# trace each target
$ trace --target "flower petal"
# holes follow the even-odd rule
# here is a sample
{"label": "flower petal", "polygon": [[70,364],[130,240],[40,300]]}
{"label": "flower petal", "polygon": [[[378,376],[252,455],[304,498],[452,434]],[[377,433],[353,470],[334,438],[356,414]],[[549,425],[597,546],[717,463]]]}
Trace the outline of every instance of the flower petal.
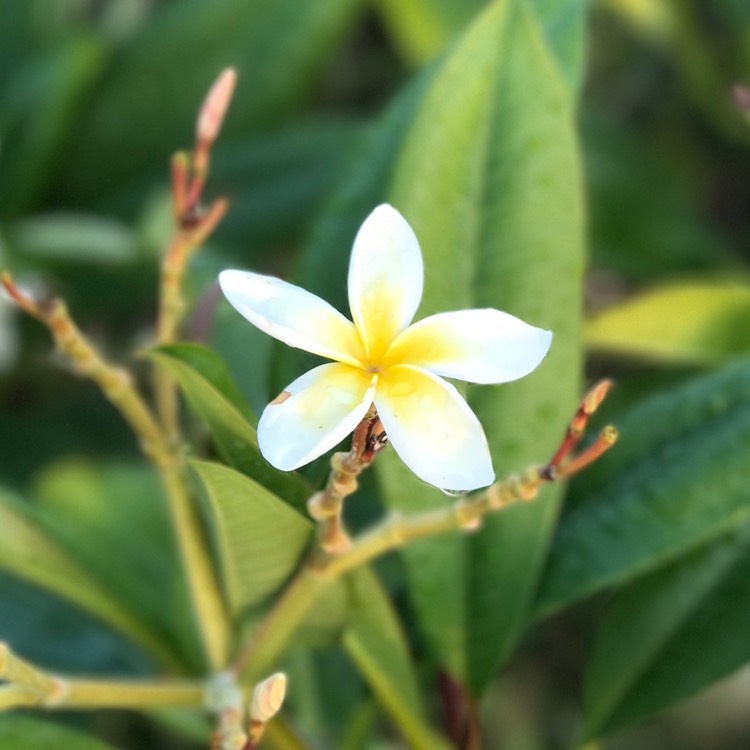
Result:
{"label": "flower petal", "polygon": [[364,355],[359,337],[353,324],[325,301],[301,288],[276,278],[240,270],[227,270],[220,273],[219,280],[223,293],[231,304],[252,323],[263,331],[291,346],[358,367]]}
{"label": "flower petal", "polygon": [[446,490],[466,491],[490,485],[495,479],[486,438],[477,418],[454,386],[425,370],[407,365],[398,365],[390,368],[380,375],[375,396],[376,407],[390,442],[405,464],[422,480]]}
{"label": "flower petal", "polygon": [[409,325],[421,299],[423,287],[423,261],[416,236],[404,218],[390,205],[381,205],[373,211],[363,223],[354,241],[348,277],[348,290],[351,313],[371,361],[375,363],[398,333]]}
{"label": "flower petal", "polygon": [[278,469],[289,471],[308,463],[332,448],[351,432],[364,417],[372,404],[377,377],[345,364],[331,363],[314,368],[297,379],[266,407],[260,418],[257,431],[259,447],[266,460]]}
{"label": "flower petal", "polygon": [[529,325],[512,315],[493,309],[476,309],[438,314],[417,322],[401,334],[386,353],[384,365],[406,363],[425,368],[439,375],[475,383],[498,383],[511,381],[524,376],[536,368],[548,352],[553,333]]}

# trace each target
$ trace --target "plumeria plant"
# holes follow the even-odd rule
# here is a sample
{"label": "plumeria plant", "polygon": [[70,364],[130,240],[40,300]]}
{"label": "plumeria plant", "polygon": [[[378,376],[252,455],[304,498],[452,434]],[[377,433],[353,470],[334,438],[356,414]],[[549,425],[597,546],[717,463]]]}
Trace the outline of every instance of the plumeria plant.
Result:
{"label": "plumeria plant", "polygon": [[[366,217],[354,240],[348,282],[351,321],[319,297],[283,280],[246,271],[224,270],[218,278],[224,295],[239,312],[261,330],[291,346],[334,360],[298,377],[267,405],[257,425],[257,450],[270,466],[288,473],[324,455],[352,434],[351,450],[333,454],[326,488],[311,495],[306,507],[317,526],[316,542],[293,558],[291,568],[272,571],[274,579],[292,573],[292,582],[270,589],[274,601],[248,636],[238,638],[205,537],[186,476],[176,380],[169,367],[155,369],[154,409],[141,397],[129,373],[107,362],[75,324],[62,301],[38,301],[20,289],[7,272],[1,277],[6,291],[22,309],[45,324],[77,372],[95,381],[136,433],[145,454],[161,474],[209,674],[203,678],[130,680],[81,679],[45,672],[4,646],[0,658],[4,706],[70,708],[178,706],[194,705],[217,715],[212,745],[216,750],[254,749],[284,701],[287,677],[280,672],[258,679],[276,665],[308,613],[329,588],[382,553],[418,537],[476,529],[484,515],[536,496],[539,486],[581,469],[615,441],[612,427],[577,457],[569,456],[609,385],[604,381],[585,398],[551,462],[518,477],[496,482],[490,451],[482,426],[462,395],[445,377],[478,383],[504,383],[527,375],[543,361],[553,334],[493,308],[434,314],[412,324],[423,292],[423,261],[418,241],[409,224],[395,208],[384,203]],[[177,225],[162,264],[156,362],[176,341],[183,310],[181,286],[188,260],[220,221],[228,206],[223,198],[203,207],[201,201],[211,150],[235,87],[236,72],[229,68],[216,81],[199,112],[195,150],[173,157],[173,206]],[[421,514],[391,515],[381,524],[351,539],[343,525],[343,500],[357,490],[357,476],[389,445],[420,480],[461,498]],[[233,470],[220,464],[207,464],[197,471],[220,502],[253,502],[253,494],[278,508],[259,511],[285,517],[291,499],[269,493],[250,476],[238,475],[232,499],[208,477]],[[416,746],[443,746],[445,741],[417,722],[403,730]],[[287,545],[284,526],[269,524],[267,544]],[[242,484],[247,482],[250,496],[243,497]],[[247,576],[268,574],[249,570]]]}
{"label": "plumeria plant", "polygon": [[[748,360],[719,362],[744,344],[747,291],[699,282],[658,288],[638,299],[592,275],[587,292],[618,298],[611,308],[584,321],[584,277],[588,224],[577,121],[585,67],[586,3],[509,0],[422,2],[182,0],[140,7],[153,26],[134,16],[130,3],[74,4],[58,18],[96,18],[102,35],[78,34],[0,90],[0,190],[3,329],[10,377],[2,386],[0,513],[0,747],[15,750],[255,750],[494,750],[605,750],[609,735],[681,700],[750,659],[745,637],[750,587]],[[365,55],[381,83],[403,78],[398,94],[375,117],[299,119],[313,88],[330,109],[347,93],[346,55]],[[604,358],[583,362],[584,343],[628,357],[662,357],[681,366],[638,381],[638,366]],[[2,55],[22,55],[13,30],[46,22],[25,3],[0,5],[18,24],[0,25]],[[378,44],[361,25],[363,7],[406,66],[389,68],[365,49]],[[196,118],[194,145],[171,159],[171,186],[155,168]],[[649,215],[643,205],[624,222],[634,234]],[[606,153],[622,168],[631,153],[620,143]],[[37,367],[34,351],[48,352],[52,336],[57,360]],[[36,85],[45,107],[23,118]],[[722,364],[685,384],[686,370]],[[596,415],[610,389],[610,369],[623,381]],[[591,233],[603,232],[595,199]],[[609,2],[628,18],[646,12]],[[79,378],[48,376],[60,365]],[[140,209],[136,230],[121,219]],[[747,110],[744,87],[734,97]]]}

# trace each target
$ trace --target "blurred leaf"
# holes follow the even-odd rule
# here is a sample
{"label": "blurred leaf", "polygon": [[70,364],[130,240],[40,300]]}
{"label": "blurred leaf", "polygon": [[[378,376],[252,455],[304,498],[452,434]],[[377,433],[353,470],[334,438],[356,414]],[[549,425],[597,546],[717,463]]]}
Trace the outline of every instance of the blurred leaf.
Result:
{"label": "blurred leaf", "polygon": [[3,148],[0,154],[0,203],[2,216],[17,214],[46,188],[64,142],[76,125],[81,100],[103,64],[103,50],[99,41],[87,35],[71,36],[52,48],[29,58],[28,62],[15,70],[3,92],[3,105],[0,117],[0,136]]}
{"label": "blurred leaf", "polygon": [[39,515],[31,512],[29,505],[5,489],[0,489],[0,569],[45,589],[85,610],[132,639],[163,664],[174,666],[177,660],[171,646],[150,629],[124,605],[102,581],[91,573],[36,522]]}
{"label": "blurred leaf", "polygon": [[591,737],[635,723],[698,691],[735,670],[750,660],[750,643],[746,636],[750,626],[750,524],[745,524],[683,558],[624,588],[610,601],[599,630],[586,676],[584,704],[585,734]]}
{"label": "blurred leaf", "polygon": [[[317,215],[317,211],[340,181],[353,154],[361,147],[366,127],[364,123],[351,119],[324,117],[232,142],[222,138],[218,141],[212,159],[210,181],[214,191],[230,196],[231,205],[217,232],[217,238],[224,242],[230,241],[242,249],[235,255],[237,263],[250,264],[248,252],[255,248],[268,252],[269,246],[297,242],[306,236],[309,225]],[[270,257],[272,263],[278,263],[277,257]]]}
{"label": "blurred leaf", "polygon": [[696,171],[692,162],[684,158],[684,148],[666,149],[659,132],[639,131],[620,117],[603,116],[589,108],[582,116],[582,140],[584,144],[590,200],[592,262],[594,266],[612,270],[630,279],[652,283],[658,278],[671,277],[677,272],[681,273],[738,267],[738,263],[725,239],[704,220],[706,180]]}
{"label": "blurred leaf", "polygon": [[542,583],[536,608],[544,614],[611,585],[627,582],[700,547],[746,521],[750,515],[750,462],[747,455],[750,442],[750,361],[746,358],[638,405],[617,422],[622,436],[616,447],[586,471],[584,489],[563,512]]}
{"label": "blurred leaf", "polygon": [[734,355],[750,350],[750,286],[735,283],[685,282],[659,286],[643,294],[607,309],[589,321],[585,328],[585,341],[589,348],[620,354],[664,360],[677,363],[712,364],[719,363]]}
{"label": "blurred leaf", "polygon": [[40,748],[53,748],[57,750],[115,750],[114,746],[84,733],[46,719],[23,715],[13,714],[0,714],[0,746],[15,750],[40,750]]}
{"label": "blurred leaf", "polygon": [[579,93],[586,73],[587,23],[587,13],[591,0],[533,0],[530,4],[533,8],[550,49],[557,62],[561,74],[573,94]]}
{"label": "blurred leaf", "polygon": [[223,360],[212,350],[195,343],[180,343],[151,350],[150,356],[174,376],[184,393],[192,410],[206,422],[220,454],[229,465],[259,482],[294,507],[302,511],[311,491],[297,474],[278,471],[265,461],[258,450],[256,431],[248,420],[256,421],[233,380]]}
{"label": "blurred leaf", "polygon": [[412,64],[420,64],[433,58],[444,49],[448,42],[457,36],[474,16],[487,4],[487,0],[377,0],[376,5],[402,53]]}
{"label": "blurred leaf", "polygon": [[0,635],[16,653],[49,670],[71,674],[142,676],[153,674],[157,665],[169,669],[182,670],[182,664],[162,645],[163,658],[155,652],[93,612],[31,581],[2,571],[0,573]]}
{"label": "blurred leaf", "polygon": [[167,165],[168,156],[176,149],[190,146],[197,111],[210,85],[223,68],[230,65],[238,68],[239,84],[223,130],[223,139],[275,125],[304,99],[363,5],[363,0],[330,0],[324,3],[300,3],[295,0],[219,0],[209,3],[199,0],[155,4],[152,15],[134,40],[123,48],[102,80],[75,133],[75,139],[60,170],[60,189],[71,201],[94,199]]}
{"label": "blurred leaf", "polygon": [[[496,388],[471,389],[468,395],[487,432],[499,476],[543,460],[553,451],[576,400],[579,363],[579,313],[583,246],[580,170],[571,124],[570,103],[534,19],[521,2],[496,2],[472,25],[436,71],[400,153],[390,198],[412,225],[423,247],[426,275],[422,314],[464,307],[499,307],[556,333],[550,356],[537,372],[519,382]],[[455,535],[418,541],[403,549],[413,606],[432,652],[453,675],[479,693],[514,646],[523,627],[556,512],[556,494],[551,491],[535,502],[486,519],[484,531],[469,538]],[[447,502],[439,493],[419,482],[393,455],[384,455],[376,464],[387,505],[402,512],[420,510]]]}
{"label": "blurred leaf", "polygon": [[218,553],[229,603],[235,616],[246,614],[247,610],[262,604],[281,587],[298,565],[312,535],[312,524],[267,489],[246,476],[230,468],[209,462],[192,460],[191,465],[204,484],[211,509],[211,519],[215,529]]}
{"label": "blurred leaf", "polygon": [[[376,5],[405,57],[413,63],[422,63],[433,58],[447,46],[487,4],[487,0],[378,0]],[[582,82],[585,65],[585,28],[586,12],[589,0],[534,0],[527,4],[527,9],[537,15],[538,21],[565,80],[573,91],[578,91]]]}
{"label": "blurred leaf", "polygon": [[38,215],[20,220],[9,226],[7,237],[11,251],[25,260],[83,262],[101,264],[121,264],[134,260],[138,253],[138,244],[132,231],[125,225],[112,219],[91,215],[71,213],[55,213]]}
{"label": "blurred leaf", "polygon": [[436,734],[423,723],[423,712],[414,668],[403,631],[386,592],[370,568],[361,568],[348,575],[347,580],[351,588],[352,605],[350,622],[343,635],[344,648],[357,666],[375,694],[394,720],[412,747],[427,750],[437,750],[448,747],[447,742]]}

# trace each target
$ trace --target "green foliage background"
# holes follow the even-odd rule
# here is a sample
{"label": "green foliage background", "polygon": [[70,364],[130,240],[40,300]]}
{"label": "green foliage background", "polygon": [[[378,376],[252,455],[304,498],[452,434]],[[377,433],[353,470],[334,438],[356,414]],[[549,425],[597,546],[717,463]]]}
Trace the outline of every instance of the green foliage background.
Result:
{"label": "green foliage background", "polygon": [[[270,470],[256,451],[255,414],[310,361],[271,342],[220,301],[214,279],[221,268],[243,267],[288,277],[343,308],[348,255],[356,229],[375,204],[391,201],[413,225],[425,253],[426,291],[419,315],[464,307],[496,306],[556,333],[551,355],[533,376],[507,386],[469,389],[466,395],[485,425],[499,477],[549,458],[586,383],[606,375],[618,384],[600,419],[617,424],[623,437],[614,450],[566,488],[487,520],[479,534],[426,539],[346,577],[328,591],[280,660],[293,686],[284,716],[301,739],[269,736],[271,748],[443,748],[448,686],[459,685],[477,704],[486,747],[528,750],[581,747],[666,749],[746,748],[750,742],[746,706],[750,613],[750,119],[732,99],[732,85],[750,81],[750,6],[741,0],[338,0],[103,0],[0,0],[0,263],[41,296],[54,292],[68,300],[75,318],[109,356],[144,376],[153,363],[174,375],[185,396],[193,482],[237,633],[253,629],[297,564],[311,533],[303,502],[326,476],[325,460],[294,476]],[[139,457],[137,444],[92,385],[61,371],[45,331],[0,300],[0,634],[20,654],[53,670],[104,675],[202,674],[204,665],[158,479]],[[208,194],[229,196],[230,212],[190,267],[185,343],[150,351],[160,255],[170,234],[168,157],[192,142],[196,108],[216,74],[228,64],[238,69],[239,85],[214,155]],[[190,713],[136,715],[0,715],[0,745],[16,748],[206,748],[208,725]],[[449,499],[417,481],[387,452],[346,512],[358,529],[392,508],[404,513],[445,504]]]}

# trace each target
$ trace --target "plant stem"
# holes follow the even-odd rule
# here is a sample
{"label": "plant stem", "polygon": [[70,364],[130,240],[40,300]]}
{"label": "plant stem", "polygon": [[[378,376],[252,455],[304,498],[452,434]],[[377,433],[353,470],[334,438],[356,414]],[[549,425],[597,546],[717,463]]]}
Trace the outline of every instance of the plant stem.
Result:
{"label": "plant stem", "polygon": [[[559,448],[546,465],[528,469],[522,476],[512,476],[475,495],[463,497],[448,506],[408,516],[393,514],[372,529],[360,535],[342,553],[333,553],[320,544],[315,546],[304,564],[235,661],[233,668],[245,678],[256,678],[271,666],[307,613],[332,580],[382,554],[415,539],[456,530],[471,531],[477,529],[483,516],[522,501],[531,501],[537,496],[540,486],[577,472],[596,459],[615,442],[618,433],[614,427],[605,427],[595,441],[577,456],[571,458],[570,454],[581,439],[590,416],[601,403],[610,385],[609,381],[602,381],[587,393],[568,427]],[[353,447],[350,454],[340,454],[332,461],[334,477],[347,459],[362,461],[363,453]],[[331,491],[317,501],[320,505],[329,493],[334,508],[347,496],[349,487],[337,490],[334,482],[329,482]]]}
{"label": "plant stem", "polygon": [[269,671],[305,616],[334,579],[319,575],[305,564],[292,580],[235,660],[233,668],[241,677],[242,682],[255,682]]}
{"label": "plant stem", "polygon": [[213,564],[192,500],[185,487],[181,468],[175,463],[164,469],[162,474],[168,499],[172,521],[190,588],[191,597],[209,666],[213,672],[225,667],[229,650],[230,636],[230,627],[225,605]]}
{"label": "plant stem", "polygon": [[100,708],[148,708],[170,706],[204,706],[205,686],[203,682],[190,680],[157,682],[118,680],[76,679],[59,678],[59,697],[53,698],[51,702],[44,701],[43,705],[59,708],[91,709]]}
{"label": "plant stem", "polygon": [[143,452],[153,463],[161,474],[198,624],[209,665],[213,671],[223,668],[228,650],[230,628],[221,591],[213,569],[211,557],[183,478],[181,458],[141,396],[135,388],[128,372],[109,363],[102,357],[75,324],[62,301],[56,300],[46,305],[39,304],[18,289],[7,274],[3,274],[2,282],[15,301],[27,312],[48,327],[59,350],[69,358],[78,373],[93,380],[118,410],[138,438]]}

